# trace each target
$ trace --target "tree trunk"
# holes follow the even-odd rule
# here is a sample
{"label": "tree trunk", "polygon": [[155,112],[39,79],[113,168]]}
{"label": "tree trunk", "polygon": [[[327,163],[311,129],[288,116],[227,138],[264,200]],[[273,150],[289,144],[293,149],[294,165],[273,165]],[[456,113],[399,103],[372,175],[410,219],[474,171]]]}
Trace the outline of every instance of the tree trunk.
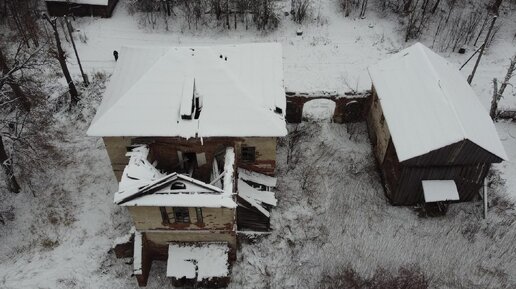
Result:
{"label": "tree trunk", "polygon": [[493,14],[498,15],[499,15],[499,9],[503,1],[504,0],[493,0],[492,4],[489,7],[489,9]]}
{"label": "tree trunk", "polygon": [[406,0],[405,5],[404,3],[403,11],[404,13],[408,13],[411,7],[413,0]]}
{"label": "tree trunk", "polygon": [[0,135],[0,163],[5,173],[6,181],[9,191],[13,193],[19,193],[21,188],[20,187],[18,183],[14,174],[12,164],[12,160],[7,154],[4,146],[3,139]]}
{"label": "tree trunk", "polygon": [[511,60],[510,64],[503,82],[498,93],[499,98],[501,98],[503,95],[504,91],[509,83],[510,79],[512,78],[513,74],[516,70],[516,54]]}
{"label": "tree trunk", "polygon": [[490,27],[487,33],[486,38],[480,50],[479,55],[476,62],[472,72],[469,76],[467,80],[470,85],[472,81],[477,69],[484,51],[488,41],[491,33],[495,24],[497,17],[496,15],[495,15],[492,20],[491,26]]}
{"label": "tree trunk", "polygon": [[434,5],[431,11],[431,14],[434,14],[436,11],[441,1],[442,0],[437,0]]}
{"label": "tree trunk", "polygon": [[497,81],[497,80],[495,77],[493,80],[493,94],[489,113],[492,120],[495,121],[496,119],[497,112],[498,102],[500,98],[498,94]]}
{"label": "tree trunk", "polygon": [[71,106],[76,105],[79,100],[78,95],[76,88],[72,79],[66,63],[66,58],[64,50],[62,48],[55,18],[51,20],[46,13],[44,16],[51,26],[53,30],[56,43],[57,53],[57,58],[59,62],[69,87],[69,91],[71,98]]}
{"label": "tree trunk", "polygon": [[231,29],[230,25],[230,21],[229,19],[230,15],[229,4],[229,0],[226,0],[226,25],[228,30]]}
{"label": "tree trunk", "polygon": [[19,84],[15,82],[13,78],[9,73],[10,70],[7,63],[5,56],[0,47],[0,68],[5,76],[7,76],[7,80],[6,82],[11,88],[15,96],[18,100],[23,110],[28,112],[31,108],[31,103],[30,101],[19,85]]}

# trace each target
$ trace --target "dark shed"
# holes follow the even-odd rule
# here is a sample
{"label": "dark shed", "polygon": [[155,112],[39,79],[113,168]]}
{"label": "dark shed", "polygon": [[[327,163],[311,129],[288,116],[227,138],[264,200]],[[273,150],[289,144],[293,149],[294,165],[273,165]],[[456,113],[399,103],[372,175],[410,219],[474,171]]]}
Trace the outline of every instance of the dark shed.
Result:
{"label": "dark shed", "polygon": [[46,2],[47,10],[50,16],[56,16],[58,17],[66,15],[83,16],[95,16],[105,18],[111,17],[113,11],[118,1],[119,0],[48,0],[44,2]]}
{"label": "dark shed", "polygon": [[[478,194],[492,163],[499,163],[507,158],[493,123],[472,89],[457,68],[422,44],[418,43],[369,68],[373,85],[367,122],[375,156],[381,172],[387,196],[394,205],[411,205],[427,201],[423,192],[422,182],[429,180],[454,181],[460,201],[470,201]],[[439,201],[456,200],[443,195]]]}

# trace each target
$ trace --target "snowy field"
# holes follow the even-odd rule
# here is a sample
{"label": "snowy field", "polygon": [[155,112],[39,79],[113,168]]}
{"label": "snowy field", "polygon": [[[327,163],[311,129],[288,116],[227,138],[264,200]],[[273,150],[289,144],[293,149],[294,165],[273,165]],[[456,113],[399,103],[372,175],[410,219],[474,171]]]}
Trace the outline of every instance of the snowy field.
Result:
{"label": "snowy field", "polygon": [[[510,160],[495,167],[491,182],[490,212],[487,219],[483,220],[481,202],[452,205],[444,218],[421,219],[412,208],[390,206],[385,199],[371,152],[364,124],[343,125],[331,124],[325,120],[289,126],[290,135],[281,140],[278,150],[278,207],[273,210],[271,223],[274,229],[269,235],[244,238],[232,275],[231,288],[345,288],[355,284],[366,284],[378,289],[391,280],[411,280],[413,285],[428,283],[430,288],[516,288],[516,212],[513,204],[516,198],[516,123],[499,122],[496,126]],[[30,184],[35,194],[2,195],[2,209],[16,207],[14,219],[0,227],[0,289],[31,288],[74,289],[91,288],[137,288],[136,281],[131,275],[130,260],[116,259],[110,249],[114,240],[130,230],[128,212],[112,203],[117,187],[103,143],[100,139],[86,137],[85,133],[104,88],[103,80],[94,78],[94,85],[83,92],[80,113],[59,113],[52,136],[59,145],[56,152],[46,160],[48,168],[43,177]],[[78,50],[88,73],[110,74],[115,64],[112,53],[123,45],[206,45],[214,43],[231,43],[276,41],[282,43],[284,51],[285,83],[288,90],[300,91],[333,90],[341,92],[371,87],[366,67],[409,44],[403,42],[397,20],[382,16],[370,8],[365,19],[344,18],[337,9],[335,1],[322,1],[314,7],[315,20],[301,26],[304,32],[301,37],[295,35],[298,25],[285,18],[277,31],[266,34],[252,30],[225,31],[218,28],[190,31],[180,24],[172,25],[170,31],[150,31],[139,27],[136,19],[128,14],[122,0],[111,19],[83,18],[74,25],[87,37],[86,43],[78,41]],[[515,53],[516,16],[507,14],[499,19],[505,23],[483,61],[472,84],[485,107],[489,107],[492,77],[504,77],[509,57]],[[154,262],[147,288],[171,288],[170,281],[165,278],[165,263]],[[516,106],[513,88],[508,88],[502,105]],[[448,54],[443,55],[459,66],[470,55]],[[318,103],[314,115],[321,119],[331,105]],[[463,70],[465,75],[473,68],[470,63]],[[78,76],[78,67],[74,65],[70,68]]]}

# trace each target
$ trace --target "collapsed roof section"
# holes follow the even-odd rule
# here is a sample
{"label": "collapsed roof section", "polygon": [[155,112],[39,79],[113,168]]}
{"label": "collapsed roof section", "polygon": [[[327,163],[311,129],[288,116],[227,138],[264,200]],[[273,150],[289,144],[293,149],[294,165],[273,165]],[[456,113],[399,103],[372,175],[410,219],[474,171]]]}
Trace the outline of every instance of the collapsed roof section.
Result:
{"label": "collapsed roof section", "polygon": [[120,57],[102,101],[88,131],[89,136],[164,136],[189,138],[198,137],[284,136],[287,132],[285,120],[286,102],[283,80],[282,53],[280,44],[268,43],[197,47],[123,47],[120,53]]}
{"label": "collapsed roof section", "polygon": [[157,171],[147,160],[148,149],[145,145],[134,149],[128,154],[131,158],[123,173],[118,192],[114,195],[114,202],[119,205],[124,206],[156,206],[179,207],[187,207],[236,208],[236,204],[233,199],[233,188],[232,184],[233,178],[234,152],[233,148],[227,148],[226,153],[224,170],[223,190],[217,187],[178,173],[174,173],[165,175]]}

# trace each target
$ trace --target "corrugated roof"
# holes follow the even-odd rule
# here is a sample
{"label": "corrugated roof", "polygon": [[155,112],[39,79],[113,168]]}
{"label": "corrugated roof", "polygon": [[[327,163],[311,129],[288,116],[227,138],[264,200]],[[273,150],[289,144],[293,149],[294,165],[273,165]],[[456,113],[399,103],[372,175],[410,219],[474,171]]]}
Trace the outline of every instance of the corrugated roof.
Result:
{"label": "corrugated roof", "polygon": [[505,160],[507,157],[492,121],[471,87],[456,67],[420,43],[416,44],[369,68],[369,72],[379,99],[400,162],[422,155],[451,144],[468,139],[493,154]]}

